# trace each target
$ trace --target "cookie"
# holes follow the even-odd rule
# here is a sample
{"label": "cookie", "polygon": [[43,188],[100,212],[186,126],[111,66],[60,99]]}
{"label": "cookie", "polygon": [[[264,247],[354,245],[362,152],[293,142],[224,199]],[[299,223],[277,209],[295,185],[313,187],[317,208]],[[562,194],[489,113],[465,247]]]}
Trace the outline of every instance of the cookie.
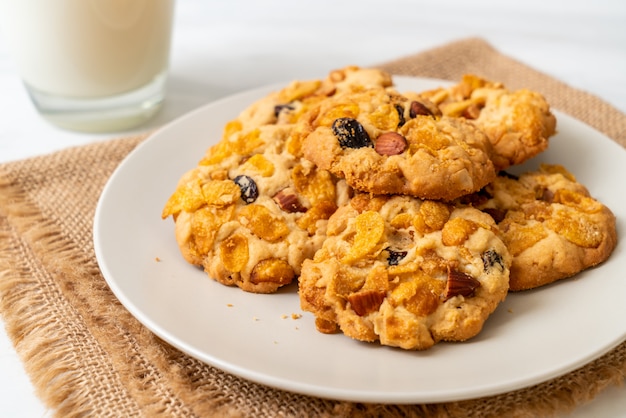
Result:
{"label": "cookie", "polygon": [[183,257],[191,264],[202,266],[210,277],[226,285],[235,285],[246,291],[257,293],[271,293],[293,281],[299,274],[303,260],[313,256],[325,238],[326,221],[338,206],[346,202],[351,192],[349,187],[326,171],[301,158],[298,137],[294,130],[295,124],[308,107],[341,92],[356,91],[379,85],[383,86],[390,83],[389,75],[380,71],[348,67],[330,73],[326,80],[297,81],[249,106],[235,119],[226,124],[222,139],[208,150],[197,166],[183,176],[162,211],[162,218],[172,216],[175,222],[175,237]]}
{"label": "cookie", "polygon": [[503,239],[513,257],[510,275],[510,290],[515,291],[536,288],[571,276],[605,261],[611,254],[617,243],[616,220],[610,209],[592,197],[584,186],[576,181],[575,177],[562,166],[543,164],[539,170],[516,176],[502,173],[480,193],[460,199],[463,203],[471,205],[491,215],[497,223]]}
{"label": "cookie", "polygon": [[307,132],[303,144],[303,155],[319,167],[345,179],[350,186],[360,191],[378,194],[400,194],[414,196],[425,199],[438,199],[451,200],[480,189],[496,176],[491,158],[491,144],[484,133],[465,120],[431,113],[423,103],[414,101],[390,88],[378,87],[354,93],[340,94],[313,107],[310,112],[301,119],[301,130]]}
{"label": "cookie", "polygon": [[312,260],[305,260],[299,280],[299,293],[302,310],[314,313],[317,330],[324,333],[342,332],[353,339],[411,350],[427,349],[439,341],[464,341],[478,334],[487,318],[507,296],[510,256],[506,247],[497,235],[494,220],[485,213],[470,207],[460,208],[438,201],[422,200],[406,196],[376,196],[357,194],[348,204],[339,208],[328,222],[326,241]]}
{"label": "cookie", "polygon": [[392,84],[391,76],[384,71],[373,69],[365,69],[354,66],[349,66],[338,70],[331,71],[325,79],[317,80],[293,81],[283,88],[268,95],[253,103],[245,109],[234,119],[228,122],[225,126],[221,141],[208,149],[206,155],[200,163],[205,165],[214,164],[232,156],[239,158],[255,152],[262,151],[265,144],[258,140],[259,129],[277,126],[283,127],[283,131],[276,140],[284,143],[291,155],[301,157],[301,139],[294,128],[301,117],[314,105],[338,94],[362,90],[374,87],[386,87]]}
{"label": "cookie", "polygon": [[473,75],[465,75],[458,84],[449,88],[442,88],[420,93],[421,97],[427,98],[436,104],[444,115],[463,118],[474,124],[486,134],[492,143],[495,153],[493,160],[497,170],[502,170],[512,165],[520,164],[548,148],[549,138],[556,133],[556,119],[544,97],[539,93],[526,89],[510,91],[500,83],[489,81]]}

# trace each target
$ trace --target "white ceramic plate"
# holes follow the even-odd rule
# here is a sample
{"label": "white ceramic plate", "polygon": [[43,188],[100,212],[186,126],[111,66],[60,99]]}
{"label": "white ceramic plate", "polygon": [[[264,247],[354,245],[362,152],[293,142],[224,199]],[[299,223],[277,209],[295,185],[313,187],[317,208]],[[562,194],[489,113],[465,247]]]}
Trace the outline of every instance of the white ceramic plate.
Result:
{"label": "white ceramic plate", "polygon": [[[354,341],[340,334],[326,335],[315,331],[313,315],[306,313],[298,320],[290,316],[301,312],[295,286],[272,295],[256,295],[220,285],[181,258],[173,234],[173,221],[162,221],[159,214],[181,175],[195,166],[207,148],[221,137],[222,126],[256,99],[279,87],[270,86],[217,101],[197,110],[163,128],[132,152],[114,173],[103,192],[97,208],[94,227],[95,250],[101,270],[114,294],[137,319],[160,337],[195,358],[243,378],[285,390],[322,397],[354,401],[394,403],[440,402],[487,396],[529,386],[566,373],[604,354],[626,338],[626,268],[624,245],[620,243],[609,260],[601,266],[542,289],[510,295],[487,322],[481,334],[466,343],[441,343],[424,352],[411,352]],[[626,202],[623,183],[626,178],[626,151],[602,134],[574,119],[557,111],[559,134],[551,139],[550,149],[521,169],[532,169],[542,161],[566,165],[591,191],[592,195],[612,208],[618,219],[618,234],[623,237]],[[443,84],[434,80],[396,77],[399,90],[423,90]]]}

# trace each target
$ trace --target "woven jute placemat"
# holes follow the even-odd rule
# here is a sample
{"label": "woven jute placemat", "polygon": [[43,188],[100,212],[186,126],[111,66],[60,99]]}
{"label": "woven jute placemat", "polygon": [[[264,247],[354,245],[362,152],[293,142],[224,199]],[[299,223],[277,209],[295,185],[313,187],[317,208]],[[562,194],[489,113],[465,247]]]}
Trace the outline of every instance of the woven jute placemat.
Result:
{"label": "woven jute placemat", "polygon": [[[8,332],[41,399],[58,417],[132,417],[136,416],[201,417],[217,416],[372,417],[379,416],[442,417],[534,417],[566,412],[591,399],[609,385],[623,383],[626,372],[626,342],[587,365],[566,375],[529,388],[481,399],[426,405],[391,405],[363,404],[314,398],[265,387],[223,372],[185,355],[153,335],[125,310],[106,285],[96,262],[92,240],[92,220],[99,195],[111,173],[129,152],[147,136],[143,135],[105,141],[0,166],[0,311]],[[462,74],[471,72],[504,82],[510,88],[527,87],[544,93],[553,106],[591,125],[626,147],[626,116],[594,96],[578,91],[503,55],[480,39],[466,39],[381,65],[391,73],[458,80]]]}

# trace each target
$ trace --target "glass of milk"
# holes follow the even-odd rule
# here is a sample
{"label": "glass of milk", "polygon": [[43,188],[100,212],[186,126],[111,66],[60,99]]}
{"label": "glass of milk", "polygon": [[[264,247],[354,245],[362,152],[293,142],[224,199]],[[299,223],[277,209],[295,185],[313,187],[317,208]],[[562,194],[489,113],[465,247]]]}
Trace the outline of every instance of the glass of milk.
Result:
{"label": "glass of milk", "polygon": [[33,103],[42,116],[56,125],[73,130],[100,132],[123,130],[137,126],[152,117],[160,108],[164,98],[174,7],[174,0],[0,0],[0,28]]}

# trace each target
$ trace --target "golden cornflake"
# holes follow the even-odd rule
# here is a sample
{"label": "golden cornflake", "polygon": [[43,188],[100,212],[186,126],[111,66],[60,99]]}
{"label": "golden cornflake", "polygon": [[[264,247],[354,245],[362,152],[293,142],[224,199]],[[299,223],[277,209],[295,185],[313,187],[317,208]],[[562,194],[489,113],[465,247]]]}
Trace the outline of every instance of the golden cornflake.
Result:
{"label": "golden cornflake", "polygon": [[176,215],[182,211],[192,212],[206,203],[200,186],[200,180],[195,181],[191,181],[178,187],[166,203],[162,212],[162,218],[164,219],[171,215]]}
{"label": "golden cornflake", "polygon": [[275,167],[273,163],[268,160],[261,154],[255,154],[246,161],[242,166],[242,168],[244,171],[251,168],[257,172],[264,177],[268,177],[274,174]]}
{"label": "golden cornflake", "polygon": [[604,237],[600,228],[586,216],[582,214],[572,214],[562,211],[546,221],[546,226],[560,235],[564,237],[569,241],[581,247],[588,248],[597,248],[602,242]]}
{"label": "golden cornflake", "polygon": [[327,220],[336,211],[337,207],[334,202],[324,200],[317,203],[306,211],[301,217],[296,220],[296,224],[302,229],[307,231],[310,235],[316,234],[317,226],[317,222],[320,220]]}
{"label": "golden cornflake", "polygon": [[191,214],[191,231],[193,239],[195,251],[196,251],[198,255],[203,254],[207,254],[213,247],[213,243],[215,239],[215,234],[217,230],[217,222],[213,214],[208,207],[204,207],[199,209]]}
{"label": "golden cornflake", "polygon": [[233,235],[225,239],[220,245],[220,258],[225,268],[232,273],[237,273],[243,270],[249,259],[248,241],[245,236],[237,234],[238,235]]}
{"label": "golden cornflake", "polygon": [[260,238],[270,242],[274,242],[283,238],[289,234],[289,229],[285,221],[282,217],[274,216],[269,209],[264,206],[256,204],[251,204],[246,206],[240,211],[239,216],[243,218],[242,225],[246,226],[252,233]]}
{"label": "golden cornflake", "polygon": [[250,277],[250,281],[255,284],[267,282],[277,283],[281,285],[289,284],[295,276],[295,273],[292,267],[284,260],[273,258],[260,261],[253,269]]}
{"label": "golden cornflake", "polygon": [[202,193],[207,204],[215,206],[226,206],[235,203],[241,195],[241,189],[231,180],[212,180],[202,186]]}
{"label": "golden cornflake", "polygon": [[301,195],[305,196],[313,206],[320,201],[335,201],[335,186],[331,175],[328,171],[305,167],[301,164],[297,164],[292,171],[292,179],[297,192]]}
{"label": "golden cornflake", "polygon": [[336,119],[348,117],[349,118],[355,118],[359,115],[360,111],[359,105],[353,102],[347,102],[345,103],[340,103],[330,108],[324,112],[320,115],[317,121],[318,126],[323,126],[330,127]]}
{"label": "golden cornflake", "polygon": [[279,100],[284,103],[288,103],[297,100],[299,100],[307,96],[314,94],[318,90],[321,85],[321,81],[317,80],[311,80],[309,81],[295,81],[290,84],[279,93]]}
{"label": "golden cornflake", "polygon": [[519,225],[513,222],[509,222],[508,219],[499,224],[505,232],[504,235],[504,240],[512,256],[516,256],[520,254],[525,250],[533,246],[538,242],[548,236],[541,223],[537,222],[527,225]]}
{"label": "golden cornflake", "polygon": [[379,106],[376,110],[369,115],[369,119],[372,124],[377,128],[383,131],[391,131],[396,129],[400,121],[398,112],[393,105],[389,104],[384,104]]}
{"label": "golden cornflake", "polygon": [[450,220],[445,224],[442,230],[442,241],[445,246],[458,246],[463,244],[469,237],[472,234],[478,229],[479,225],[476,223],[467,219],[458,217]]}
{"label": "golden cornflake", "polygon": [[370,211],[366,211],[356,217],[354,221],[355,229],[356,233],[353,244],[350,248],[348,253],[344,257],[342,261],[350,263],[363,258],[374,251],[378,245],[379,241],[383,238],[385,226],[384,220],[378,212]]}

